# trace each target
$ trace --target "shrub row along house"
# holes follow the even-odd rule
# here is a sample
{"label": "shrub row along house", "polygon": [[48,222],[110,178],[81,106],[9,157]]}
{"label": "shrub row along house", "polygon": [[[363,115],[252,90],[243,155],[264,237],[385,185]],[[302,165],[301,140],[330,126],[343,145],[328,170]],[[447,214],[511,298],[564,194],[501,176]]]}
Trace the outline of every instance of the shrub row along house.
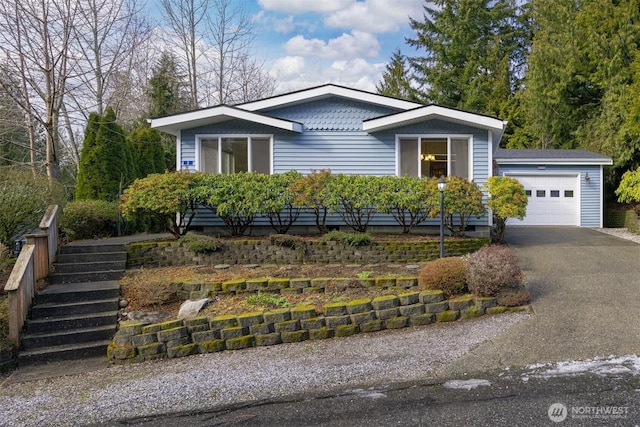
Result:
{"label": "shrub row along house", "polygon": [[[518,177],[529,197],[529,210],[523,221],[510,220],[510,224],[547,225],[572,225],[586,227],[601,227],[603,222],[603,166],[613,164],[609,157],[582,150],[498,150],[507,122],[495,118],[435,105],[425,105],[335,85],[329,84],[234,106],[221,105],[150,120],[151,126],[177,137],[177,163],[181,169],[216,174],[227,174],[245,171],[272,174],[296,170],[304,174],[317,170],[329,169],[334,173],[381,176],[385,175],[425,177],[457,176],[477,183],[480,189],[489,176],[500,174]],[[487,237],[493,218],[488,214],[478,218],[472,217],[469,224],[472,233]],[[204,228],[220,225],[219,220],[203,210],[191,225]],[[379,214],[371,223],[373,229],[396,225],[392,218]],[[302,216],[297,224],[312,227],[313,218]],[[425,221],[423,228],[439,225],[438,218]],[[341,225],[339,217],[332,217],[327,224],[337,227]]]}

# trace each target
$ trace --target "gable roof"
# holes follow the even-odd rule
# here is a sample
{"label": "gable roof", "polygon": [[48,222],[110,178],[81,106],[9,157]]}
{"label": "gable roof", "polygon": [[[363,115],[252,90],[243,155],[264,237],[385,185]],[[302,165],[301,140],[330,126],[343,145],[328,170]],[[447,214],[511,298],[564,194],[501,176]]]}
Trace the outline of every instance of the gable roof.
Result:
{"label": "gable roof", "polygon": [[385,116],[367,120],[363,122],[363,130],[370,132],[380,131],[419,122],[430,119],[440,118],[451,121],[497,131],[501,134],[506,126],[507,122],[492,117],[439,106],[432,104],[431,105],[423,106],[409,110]]}
{"label": "gable roof", "polygon": [[234,119],[245,120],[281,129],[300,133],[303,129],[302,124],[287,120],[276,118],[226,105],[221,105],[217,106],[173,115],[155,119],[151,119],[151,127],[170,134],[177,136],[181,129],[190,128],[222,122]]}
{"label": "gable roof", "polygon": [[538,164],[542,163],[547,164],[569,164],[612,165],[613,162],[611,158],[594,152],[582,149],[497,149],[495,153],[494,158],[498,164]]}
{"label": "gable roof", "polygon": [[237,107],[250,111],[264,110],[291,105],[332,97],[340,97],[353,100],[405,110],[412,109],[421,106],[422,104],[417,103],[364,91],[345,87],[333,84],[323,85],[271,97],[259,100],[237,105]]}

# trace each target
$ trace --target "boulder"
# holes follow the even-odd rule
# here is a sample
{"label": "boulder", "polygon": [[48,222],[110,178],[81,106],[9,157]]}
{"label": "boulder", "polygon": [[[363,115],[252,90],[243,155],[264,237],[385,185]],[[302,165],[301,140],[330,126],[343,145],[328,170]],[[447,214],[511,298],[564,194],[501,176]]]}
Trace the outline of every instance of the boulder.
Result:
{"label": "boulder", "polygon": [[204,299],[192,300],[188,300],[183,303],[180,308],[178,314],[177,319],[190,319],[196,317],[198,313],[210,303],[213,301],[209,298],[202,298]]}

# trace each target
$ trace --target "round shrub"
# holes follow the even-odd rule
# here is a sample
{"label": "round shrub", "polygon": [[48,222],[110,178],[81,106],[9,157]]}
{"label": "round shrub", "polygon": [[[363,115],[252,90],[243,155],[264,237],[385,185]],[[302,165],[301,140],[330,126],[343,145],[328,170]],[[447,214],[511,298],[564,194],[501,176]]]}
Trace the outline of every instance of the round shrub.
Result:
{"label": "round shrub", "polygon": [[519,265],[517,257],[509,247],[493,245],[483,247],[466,258],[466,280],[469,290],[474,294],[478,296],[496,296],[501,289],[506,288],[516,288],[521,285],[523,273]]}
{"label": "round shrub", "polygon": [[64,208],[61,226],[63,232],[69,240],[89,239],[99,237],[107,237],[115,234],[117,227],[117,212],[116,203],[99,200],[82,200],[70,203]]}
{"label": "round shrub", "polygon": [[464,294],[467,290],[465,278],[465,265],[461,257],[447,257],[435,260],[428,263],[420,270],[419,277],[419,286],[423,289],[435,289],[442,290],[446,298],[453,296]]}

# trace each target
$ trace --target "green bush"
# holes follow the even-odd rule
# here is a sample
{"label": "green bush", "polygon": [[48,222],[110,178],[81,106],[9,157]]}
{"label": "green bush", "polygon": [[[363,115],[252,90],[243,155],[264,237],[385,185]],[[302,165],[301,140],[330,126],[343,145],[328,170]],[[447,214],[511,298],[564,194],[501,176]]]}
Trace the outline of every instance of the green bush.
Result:
{"label": "green bush", "polygon": [[518,288],[522,283],[523,274],[516,256],[510,248],[505,246],[500,246],[492,245],[483,247],[466,258],[466,278],[468,287],[471,292],[478,296],[496,296],[501,289],[506,288]]}
{"label": "green bush", "polygon": [[306,247],[304,240],[300,236],[296,236],[285,234],[274,234],[270,236],[270,240],[271,244],[276,245],[281,247],[285,247],[293,249],[305,249]]}
{"label": "green bush", "polygon": [[269,308],[279,308],[277,307],[285,308],[289,306],[290,304],[288,300],[285,296],[278,297],[277,295],[259,292],[251,295],[246,298],[246,303],[251,305]]}
{"label": "green bush", "polygon": [[220,243],[218,239],[209,236],[189,233],[181,237],[179,241],[182,246],[186,246],[190,250],[196,253],[203,254],[207,254],[212,253],[220,249]]}
{"label": "green bush", "polygon": [[442,290],[446,298],[463,294],[467,291],[465,279],[465,264],[461,257],[447,257],[435,260],[428,263],[420,270],[418,278],[420,288],[427,290],[432,289]]}
{"label": "green bush", "polygon": [[338,230],[334,230],[329,232],[323,236],[322,241],[334,241],[342,243],[351,246],[368,246],[373,243],[373,239],[369,233],[351,233],[343,232]]}
{"label": "green bush", "polygon": [[0,294],[0,351],[5,350],[15,350],[14,346],[8,339],[9,332],[8,311],[8,296]]}
{"label": "green bush", "polygon": [[115,202],[109,202],[101,200],[82,200],[69,203],[64,209],[61,224],[61,228],[66,237],[71,240],[89,239],[99,237],[107,237],[115,234],[117,230],[117,210]]}

